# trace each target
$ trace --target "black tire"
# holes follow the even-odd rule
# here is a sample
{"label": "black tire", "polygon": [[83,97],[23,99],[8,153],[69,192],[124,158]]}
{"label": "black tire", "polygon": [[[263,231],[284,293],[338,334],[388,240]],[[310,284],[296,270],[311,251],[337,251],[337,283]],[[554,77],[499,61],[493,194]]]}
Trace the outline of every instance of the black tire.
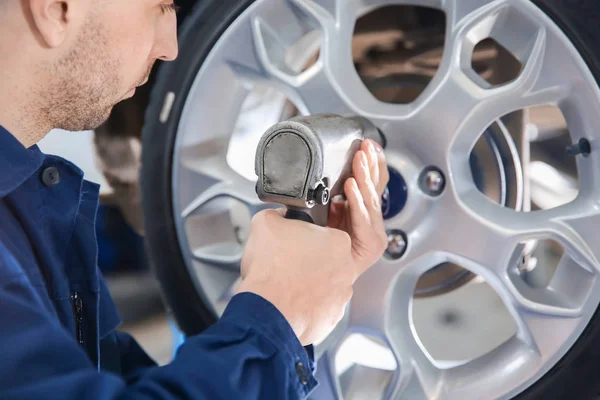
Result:
{"label": "black tire", "polygon": [[[151,265],[163,289],[164,296],[180,328],[188,335],[198,334],[216,322],[216,315],[204,304],[204,300],[198,293],[184,261],[174,222],[172,195],[172,165],[174,146],[178,123],[190,88],[201,65],[220,36],[233,21],[251,4],[254,0],[203,0],[198,3],[195,11],[186,20],[179,36],[180,55],[176,61],[163,65],[159,72],[156,85],[153,89],[149,106],[146,112],[145,124],[142,136],[143,144],[141,180],[144,216],[148,249]],[[169,91],[176,94],[170,115],[166,123],[160,123],[159,118],[165,96]]]}
{"label": "black tire", "polygon": [[[223,32],[254,0],[202,0],[195,11],[187,20],[180,36],[180,55],[176,61],[162,67],[147,112],[143,135],[142,188],[148,248],[154,270],[161,284],[166,298],[179,325],[186,334],[191,335],[201,332],[216,321],[216,317],[209,308],[205,306],[201,295],[197,292],[182,256],[174,222],[172,198],[172,158],[178,123],[190,88],[200,67]],[[600,397],[600,380],[597,372],[600,368],[600,311],[598,311],[574,346],[569,351],[545,376],[517,397],[521,400],[554,399],[575,399],[579,400],[596,399]],[[589,66],[597,81],[600,82],[600,19],[600,7],[597,0],[531,0],[549,15],[571,40]],[[169,118],[165,125],[158,120],[165,96],[170,91],[177,95]]]}

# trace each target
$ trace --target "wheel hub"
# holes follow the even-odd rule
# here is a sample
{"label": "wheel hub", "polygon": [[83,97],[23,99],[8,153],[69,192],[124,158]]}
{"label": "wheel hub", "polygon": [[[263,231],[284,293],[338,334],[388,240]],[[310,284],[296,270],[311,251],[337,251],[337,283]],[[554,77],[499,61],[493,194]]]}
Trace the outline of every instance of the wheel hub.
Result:
{"label": "wheel hub", "polygon": [[400,173],[396,169],[389,167],[388,169],[390,177],[388,185],[382,197],[382,207],[384,219],[391,219],[400,213],[404,208],[406,204],[408,196],[408,188],[406,182]]}

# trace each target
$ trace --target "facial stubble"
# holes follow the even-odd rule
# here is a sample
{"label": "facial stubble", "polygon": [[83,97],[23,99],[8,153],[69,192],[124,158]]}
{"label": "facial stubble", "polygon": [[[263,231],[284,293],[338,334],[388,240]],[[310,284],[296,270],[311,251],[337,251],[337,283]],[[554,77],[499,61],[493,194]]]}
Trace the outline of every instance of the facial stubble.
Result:
{"label": "facial stubble", "polygon": [[109,47],[105,32],[99,22],[89,18],[71,51],[59,61],[50,67],[49,79],[45,89],[39,96],[41,116],[49,127],[73,131],[91,130],[101,125],[110,115],[112,109],[116,103],[120,101],[123,95],[119,93],[123,86],[119,73],[119,61],[114,52]]}

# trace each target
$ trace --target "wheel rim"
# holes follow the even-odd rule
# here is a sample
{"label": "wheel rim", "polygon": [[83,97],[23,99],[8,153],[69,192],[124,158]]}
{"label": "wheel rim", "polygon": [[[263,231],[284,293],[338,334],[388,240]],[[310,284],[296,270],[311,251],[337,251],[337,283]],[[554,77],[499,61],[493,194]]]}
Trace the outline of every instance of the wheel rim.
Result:
{"label": "wheel rim", "polygon": [[[174,214],[182,251],[198,291],[219,315],[239,280],[239,264],[250,217],[269,205],[261,204],[254,193],[254,150],[262,133],[285,114],[286,96],[303,115],[325,112],[360,115],[370,118],[387,134],[389,164],[403,173],[410,195],[404,211],[387,221],[387,228],[406,231],[409,245],[402,259],[393,262],[384,258],[358,281],[346,317],[333,334],[319,346],[319,387],[316,398],[356,398],[360,391],[343,390],[335,366],[335,354],[348,332],[359,332],[375,338],[391,350],[396,367],[391,374],[354,373],[357,383],[376,382],[383,398],[509,398],[521,392],[554,366],[579,337],[600,302],[598,279],[600,243],[593,231],[600,219],[595,200],[598,196],[597,171],[600,167],[596,155],[576,160],[582,188],[574,201],[553,209],[527,213],[501,207],[487,200],[474,184],[468,161],[474,145],[483,132],[502,115],[524,108],[548,104],[560,106],[575,141],[582,137],[594,139],[591,127],[600,125],[600,95],[594,78],[570,41],[546,15],[528,1],[450,0],[397,1],[299,0],[258,0],[236,19],[216,44],[195,79],[181,117],[175,147],[173,176]],[[361,81],[353,65],[350,46],[356,18],[378,6],[393,3],[408,3],[442,9],[447,15],[446,42],[439,70],[420,96],[410,104],[390,104],[377,101]],[[516,334],[493,350],[471,361],[450,366],[437,364],[424,349],[413,319],[413,294],[419,278],[431,268],[444,263],[456,263],[479,275],[493,288],[516,323]],[[469,66],[474,45],[491,34],[504,40],[525,66],[515,81],[491,88]],[[523,286],[516,267],[522,254],[521,242],[538,239],[553,239],[565,248],[554,286],[535,291]],[[433,198],[419,191],[417,179],[422,169],[430,164],[441,168],[448,180],[443,195]],[[321,42],[319,61],[303,70]],[[296,45],[297,54],[286,60],[284,49]],[[222,236],[227,244],[202,245]],[[447,234],[452,229],[469,234]],[[247,112],[261,106],[262,112]]]}

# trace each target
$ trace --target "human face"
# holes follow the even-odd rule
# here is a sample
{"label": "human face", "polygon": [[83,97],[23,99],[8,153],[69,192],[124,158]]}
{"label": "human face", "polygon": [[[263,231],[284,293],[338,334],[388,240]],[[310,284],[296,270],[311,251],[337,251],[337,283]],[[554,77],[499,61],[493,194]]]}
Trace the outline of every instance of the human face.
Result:
{"label": "human face", "polygon": [[176,17],[171,0],[89,0],[91,4],[84,21],[68,51],[52,66],[47,90],[41,101],[46,104],[40,108],[54,127],[74,131],[94,129],[103,123],[109,116],[114,105],[134,94],[135,88],[145,83],[156,60],[170,61],[176,59],[178,50]]}

